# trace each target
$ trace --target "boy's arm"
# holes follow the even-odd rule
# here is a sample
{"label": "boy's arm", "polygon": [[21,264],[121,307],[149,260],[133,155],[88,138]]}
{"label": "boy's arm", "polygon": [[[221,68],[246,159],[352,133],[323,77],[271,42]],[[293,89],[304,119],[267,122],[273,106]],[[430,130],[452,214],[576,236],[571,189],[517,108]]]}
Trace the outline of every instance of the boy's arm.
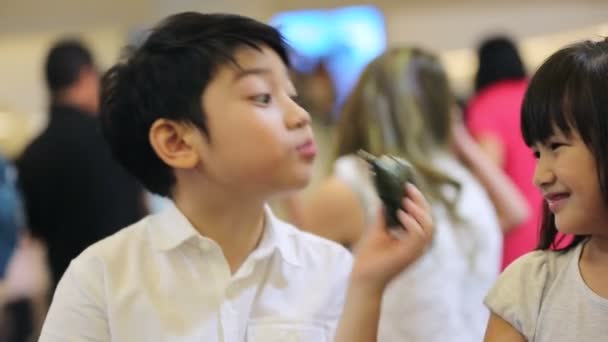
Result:
{"label": "boy's arm", "polygon": [[405,229],[399,237],[395,238],[384,224],[383,215],[378,215],[378,221],[364,236],[355,251],[355,259],[352,270],[350,283],[345,302],[343,315],[339,323],[335,342],[373,342],[377,341],[378,324],[383,291],[388,283],[423,254],[432,239],[434,225],[431,213],[431,208],[422,195],[413,185],[407,185],[407,197],[403,202],[404,211],[400,210],[398,214],[400,221]]}
{"label": "boy's arm", "polygon": [[382,295],[382,291],[376,292],[372,291],[359,284],[351,283],[347,293],[344,311],[339,324],[336,337],[334,342],[373,342],[377,341],[378,322],[379,320]]}
{"label": "boy's arm", "polygon": [[75,259],[67,270],[58,285],[49,311],[43,326],[39,342],[81,341],[86,342],[102,342],[111,341],[108,324],[107,313],[104,303],[104,295],[102,273],[101,267],[94,267],[97,265],[82,265]]}

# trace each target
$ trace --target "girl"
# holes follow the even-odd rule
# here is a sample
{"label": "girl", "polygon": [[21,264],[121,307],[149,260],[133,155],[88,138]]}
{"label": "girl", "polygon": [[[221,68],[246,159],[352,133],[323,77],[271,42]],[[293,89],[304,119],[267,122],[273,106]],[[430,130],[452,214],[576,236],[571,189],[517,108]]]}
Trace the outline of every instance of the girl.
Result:
{"label": "girl", "polygon": [[[417,184],[434,206],[437,239],[422,260],[400,275],[385,292],[380,325],[379,341],[426,341],[456,342],[478,341],[483,338],[488,312],[483,306],[483,297],[498,274],[501,249],[501,233],[494,208],[482,186],[456,157],[450,148],[455,147],[464,158],[475,163],[474,169],[488,171],[479,162],[480,153],[462,127],[452,125],[452,110],[454,103],[444,71],[435,56],[416,48],[397,48],[389,51],[372,62],[363,73],[341,116],[337,136],[338,159],[334,167],[334,175],[327,180],[304,207],[304,228],[354,248],[362,233],[373,221],[380,205],[366,164],[352,155],[360,149],[364,149],[376,155],[391,153],[408,159],[420,173]],[[490,182],[507,179],[496,167],[490,171]],[[500,194],[511,194],[507,188]],[[510,208],[502,203],[501,209]]]}
{"label": "girl", "polygon": [[[544,196],[544,214],[538,250],[522,257],[507,268],[486,299],[486,304],[492,312],[485,339],[489,342],[504,341],[556,342],[565,341],[605,341],[608,337],[608,149],[608,39],[600,42],[587,41],[564,48],[550,57],[535,74],[526,93],[522,110],[521,128],[526,144],[531,147],[537,160],[534,182]],[[562,248],[557,231],[574,237]]]}

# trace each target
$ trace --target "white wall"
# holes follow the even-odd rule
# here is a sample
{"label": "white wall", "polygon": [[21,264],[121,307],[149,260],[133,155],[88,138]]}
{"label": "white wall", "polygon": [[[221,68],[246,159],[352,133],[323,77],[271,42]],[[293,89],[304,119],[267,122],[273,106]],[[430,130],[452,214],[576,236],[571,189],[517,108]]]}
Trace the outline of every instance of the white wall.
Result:
{"label": "white wall", "polygon": [[48,30],[78,30],[109,26],[127,26],[142,21],[149,17],[152,9],[149,5],[150,0],[25,0],[0,0],[0,34],[30,32],[38,32]]}

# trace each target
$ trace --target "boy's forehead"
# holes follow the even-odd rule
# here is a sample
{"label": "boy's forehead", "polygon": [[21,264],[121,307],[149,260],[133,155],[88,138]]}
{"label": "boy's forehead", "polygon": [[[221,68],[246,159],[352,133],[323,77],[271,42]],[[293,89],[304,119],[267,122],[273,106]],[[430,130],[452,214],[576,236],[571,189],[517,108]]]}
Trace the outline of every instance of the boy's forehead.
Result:
{"label": "boy's forehead", "polygon": [[283,61],[275,51],[269,47],[262,45],[257,49],[246,46],[237,48],[233,56],[233,61],[219,66],[218,69],[218,74],[224,74],[223,76],[236,81],[243,76],[250,74],[260,74],[264,73],[275,74],[281,74],[288,75],[287,67]]}

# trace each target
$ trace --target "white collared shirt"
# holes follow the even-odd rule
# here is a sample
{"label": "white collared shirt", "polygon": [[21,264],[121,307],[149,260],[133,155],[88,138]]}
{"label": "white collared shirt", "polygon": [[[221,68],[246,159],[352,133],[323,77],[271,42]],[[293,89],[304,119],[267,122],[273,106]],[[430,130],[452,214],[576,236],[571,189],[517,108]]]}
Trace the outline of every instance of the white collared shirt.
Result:
{"label": "white collared shirt", "polygon": [[150,216],[89,248],[73,261],[59,283],[40,338],[40,342],[113,341],[137,342],[168,341],[286,342],[297,341],[316,342],[333,341],[337,322],[342,312],[352,261],[350,253],[337,244],[298,230],[274,217],[268,208],[266,212],[266,224],[260,244],[249,256],[235,274],[231,275],[228,264],[219,246],[213,241],[199,235],[183,214],[172,204],[161,213]]}

